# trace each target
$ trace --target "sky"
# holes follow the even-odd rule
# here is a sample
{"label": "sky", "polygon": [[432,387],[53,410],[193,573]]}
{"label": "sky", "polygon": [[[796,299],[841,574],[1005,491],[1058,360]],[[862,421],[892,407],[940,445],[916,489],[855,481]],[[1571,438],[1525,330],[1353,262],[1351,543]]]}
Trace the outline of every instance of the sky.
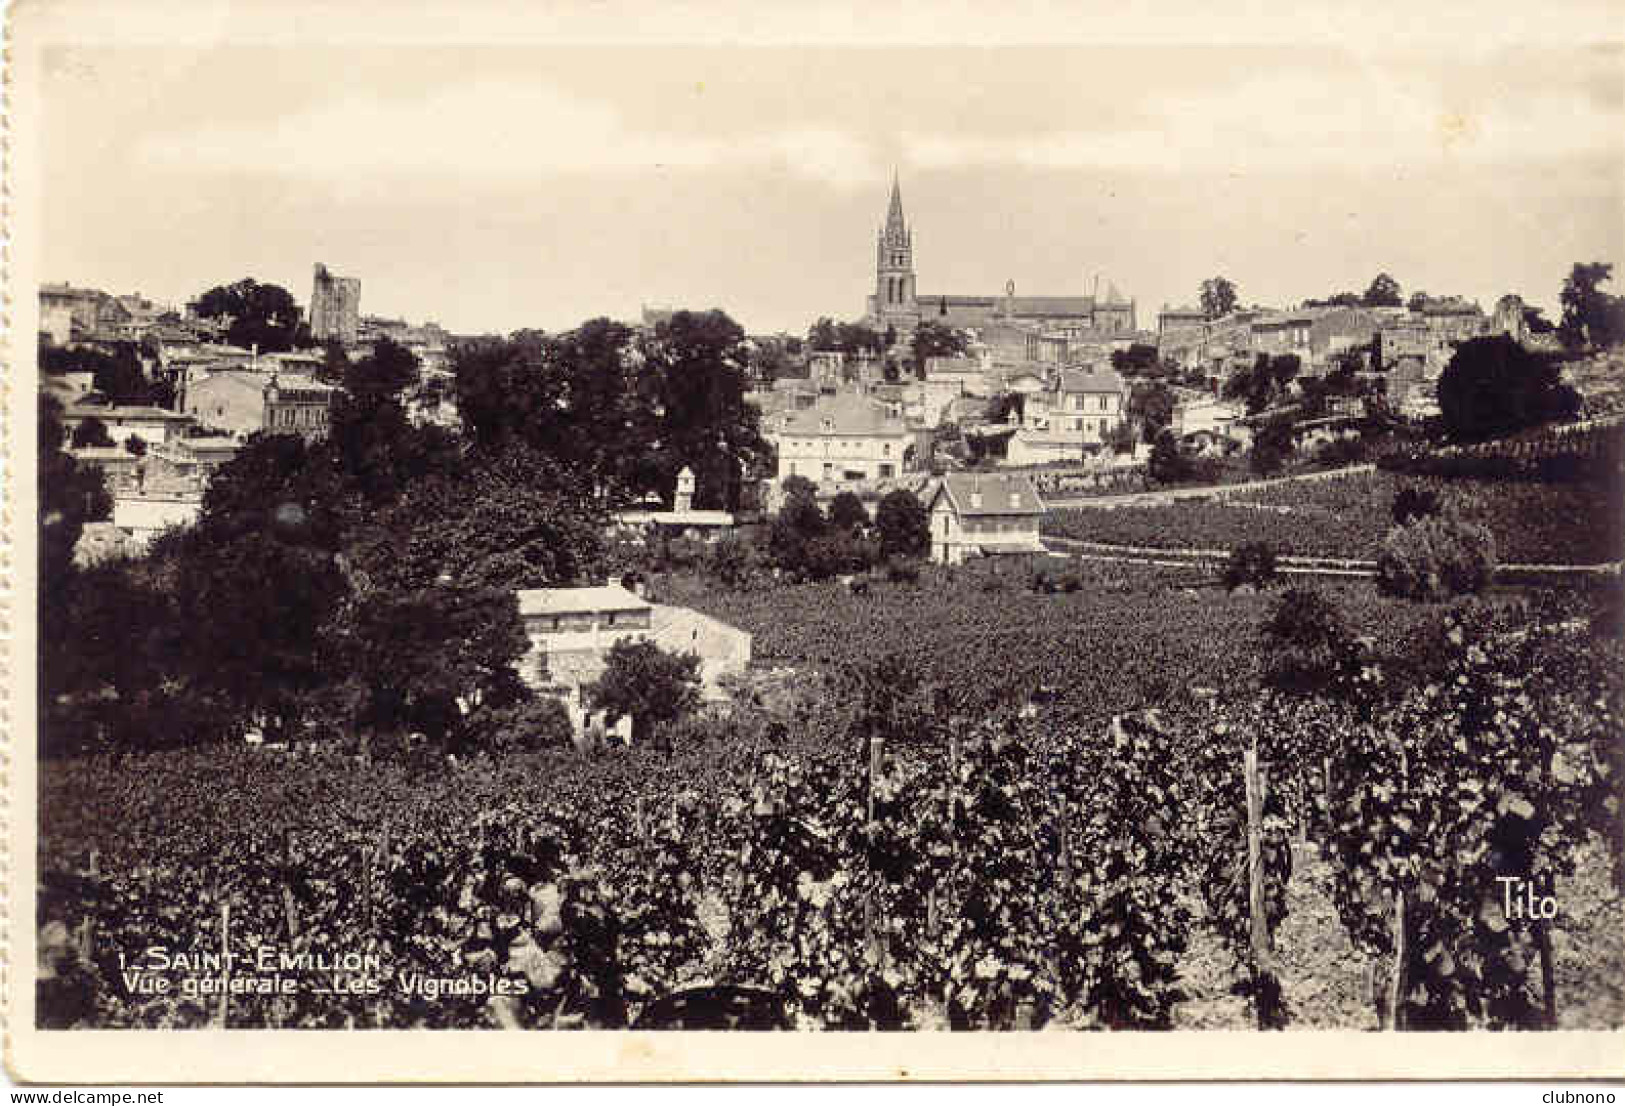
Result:
{"label": "sky", "polygon": [[289,34],[270,41],[54,42],[40,53],[40,277],[180,303],[208,287],[247,276],[283,285],[308,304],[314,262],[362,281],[362,312],[438,322],[457,333],[567,328],[595,315],[634,319],[643,304],[725,309],[751,332],[804,331],[817,317],[858,318],[874,280],[875,241],[895,171],[913,232],[920,293],[1083,294],[1111,283],[1137,302],[1143,327],[1163,304],[1192,303],[1201,280],[1220,273],[1237,284],[1242,302],[1281,306],[1365,285],[1386,270],[1409,292],[1464,295],[1488,306],[1511,290],[1555,313],[1561,281],[1574,261],[1625,261],[1625,49],[1560,41],[1460,43],[1450,50],[1369,35],[1241,44],[1145,41],[1054,46],[568,44],[533,35],[473,42],[334,40]]}

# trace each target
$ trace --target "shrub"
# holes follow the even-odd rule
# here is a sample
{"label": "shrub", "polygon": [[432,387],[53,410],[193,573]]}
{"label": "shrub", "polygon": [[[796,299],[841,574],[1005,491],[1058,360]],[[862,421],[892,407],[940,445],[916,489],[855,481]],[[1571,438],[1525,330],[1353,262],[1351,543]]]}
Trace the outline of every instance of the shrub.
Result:
{"label": "shrub", "polygon": [[1267,643],[1264,681],[1267,686],[1296,694],[1316,694],[1347,683],[1359,670],[1360,650],[1335,603],[1314,589],[1293,588],[1282,593],[1262,627]]}
{"label": "shrub", "polygon": [[902,583],[913,584],[918,582],[920,575],[919,562],[912,560],[892,560],[887,563],[886,568],[887,579],[893,583]]}
{"label": "shrub", "polygon": [[1059,578],[1058,585],[1061,591],[1068,594],[1077,592],[1082,588],[1082,581],[1080,576],[1074,573],[1066,573]]}
{"label": "shrub", "polygon": [[889,559],[924,556],[928,552],[930,543],[929,520],[925,507],[913,493],[905,489],[895,489],[881,499],[876,509],[875,524],[883,554]]}
{"label": "shrub", "polygon": [[851,531],[869,524],[868,513],[862,502],[856,494],[850,491],[841,491],[830,503],[828,515],[829,522],[835,527],[846,531]]}
{"label": "shrub", "polygon": [[748,583],[755,565],[755,552],[751,544],[744,538],[731,535],[721,539],[712,547],[709,566],[711,574],[720,582],[729,588],[738,588]]}
{"label": "shrub", "polygon": [[1394,524],[1403,526],[1417,519],[1439,515],[1442,506],[1437,493],[1429,488],[1403,487],[1397,492],[1394,498],[1391,511]]}
{"label": "shrub", "polygon": [[1223,575],[1223,582],[1227,588],[1234,589],[1243,585],[1250,585],[1261,589],[1268,586],[1276,577],[1276,554],[1268,544],[1263,542],[1248,542],[1233,550]]}
{"label": "shrub", "polygon": [[1389,530],[1377,560],[1378,586],[1385,594],[1420,600],[1439,600],[1453,595],[1477,593],[1487,585],[1494,573],[1496,554],[1493,536],[1486,528],[1464,521],[1450,513],[1420,518]]}
{"label": "shrub", "polygon": [[552,696],[540,695],[531,699],[490,712],[471,736],[470,744],[495,754],[571,748],[573,729],[564,704]]}

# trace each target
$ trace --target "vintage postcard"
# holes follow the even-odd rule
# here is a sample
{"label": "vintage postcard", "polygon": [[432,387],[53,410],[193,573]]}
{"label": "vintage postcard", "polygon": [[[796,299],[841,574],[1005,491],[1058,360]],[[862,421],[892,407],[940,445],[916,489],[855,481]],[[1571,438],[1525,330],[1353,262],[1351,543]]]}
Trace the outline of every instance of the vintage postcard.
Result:
{"label": "vintage postcard", "polygon": [[1203,7],[653,4],[29,2],[10,7],[6,56],[7,1067],[15,1080],[60,1083],[1625,1078],[1625,269],[1625,12],[1618,3]]}

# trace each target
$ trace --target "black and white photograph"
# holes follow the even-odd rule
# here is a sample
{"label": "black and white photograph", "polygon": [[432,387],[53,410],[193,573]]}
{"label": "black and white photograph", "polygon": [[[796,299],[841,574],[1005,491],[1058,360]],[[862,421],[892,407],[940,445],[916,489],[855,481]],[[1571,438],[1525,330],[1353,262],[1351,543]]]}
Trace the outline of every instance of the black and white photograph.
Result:
{"label": "black and white photograph", "polygon": [[[14,6],[9,29],[7,352],[11,1071],[19,1079],[345,1079],[1622,1077],[1625,1068],[1625,13],[1618,4],[1421,9],[1254,5],[1236,18],[1179,4],[1155,17],[1104,7],[845,8],[589,5],[530,14],[495,6],[63,3]],[[222,1039],[211,1068],[169,1063]],[[525,1050],[529,1067],[480,1060],[487,1049]]]}

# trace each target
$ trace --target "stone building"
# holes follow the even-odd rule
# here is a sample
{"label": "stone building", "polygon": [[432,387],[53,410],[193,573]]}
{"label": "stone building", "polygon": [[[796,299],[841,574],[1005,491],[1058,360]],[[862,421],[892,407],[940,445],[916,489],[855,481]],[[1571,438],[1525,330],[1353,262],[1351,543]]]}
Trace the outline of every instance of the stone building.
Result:
{"label": "stone building", "polygon": [[244,438],[257,432],[298,434],[308,439],[325,436],[329,426],[333,388],[303,376],[266,374],[234,369],[211,373],[188,387],[183,400],[185,413],[212,430]]}
{"label": "stone building", "polygon": [[1007,282],[1004,295],[924,293],[917,290],[911,227],[906,224],[898,181],[894,178],[887,218],[877,238],[875,292],[866,300],[866,323],[883,332],[890,326],[901,336],[912,332],[921,322],[929,321],[957,329],[980,329],[996,322],[1030,327],[1040,332],[1059,331],[1075,336],[1084,332],[1100,334],[1127,334],[1136,330],[1134,302],[1109,285],[1107,296],[1016,296],[1014,281]]}
{"label": "stone building", "polygon": [[360,279],[341,277],[331,274],[324,264],[319,262],[315,264],[310,313],[310,327],[313,338],[319,342],[337,341],[346,345],[356,344],[359,328]]}
{"label": "stone building", "polygon": [[970,558],[1004,555],[1032,555],[1044,552],[1039,537],[1039,526],[1045,508],[1030,480],[1018,474],[966,474],[945,475],[927,503],[931,532],[931,560],[944,564],[959,564]]}

